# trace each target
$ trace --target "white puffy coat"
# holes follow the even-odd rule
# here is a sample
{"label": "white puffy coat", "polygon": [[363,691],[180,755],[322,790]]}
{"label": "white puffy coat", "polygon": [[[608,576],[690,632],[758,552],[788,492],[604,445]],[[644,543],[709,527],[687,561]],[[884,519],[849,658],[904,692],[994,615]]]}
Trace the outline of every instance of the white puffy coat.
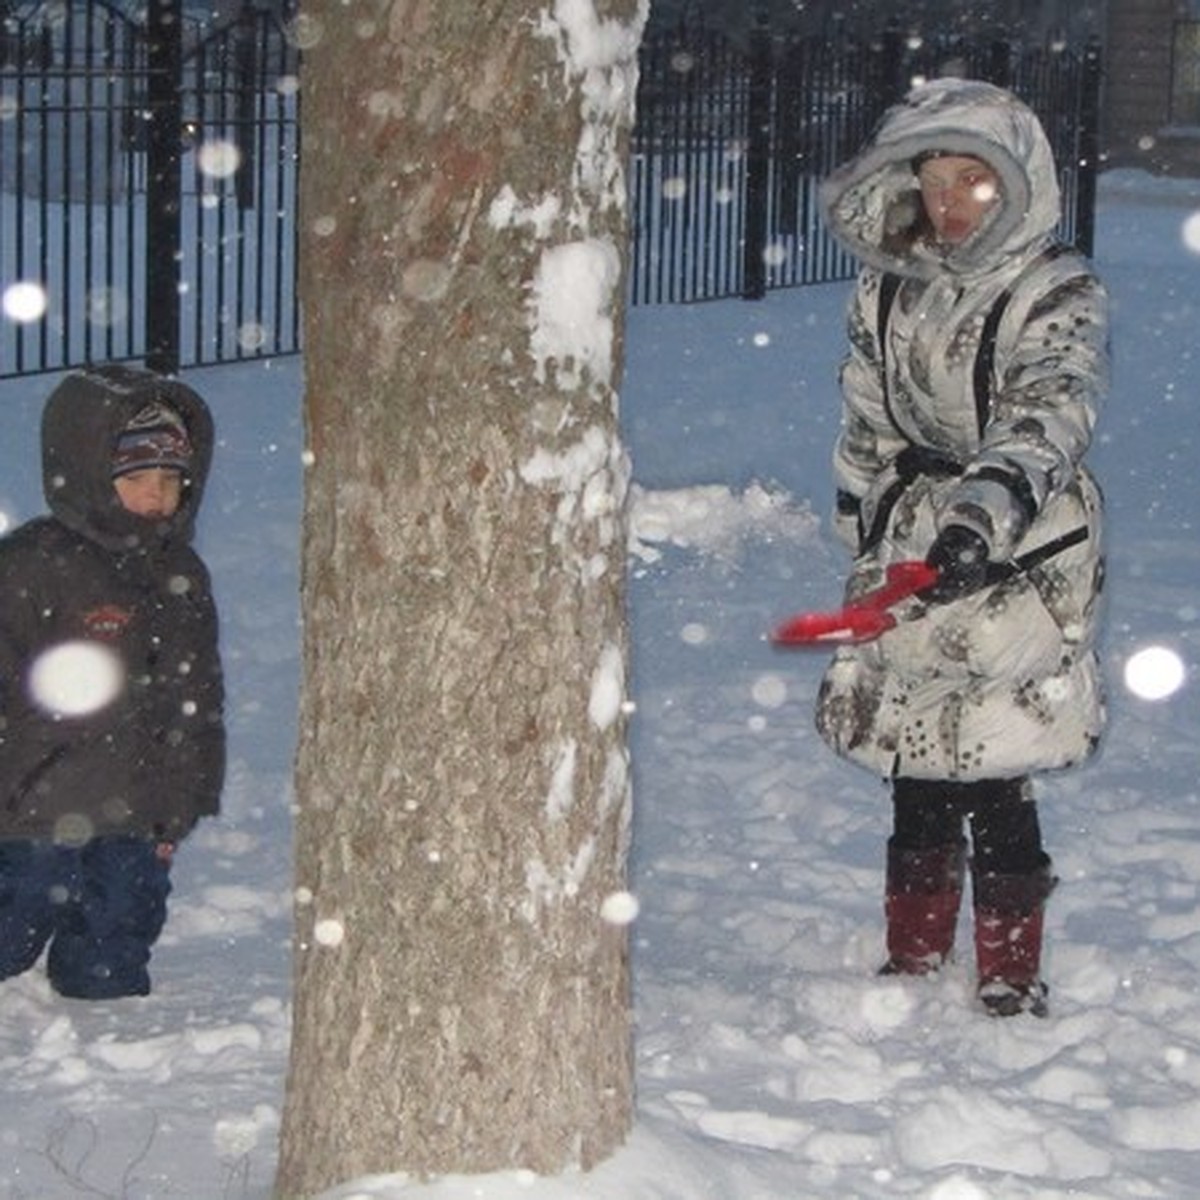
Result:
{"label": "white puffy coat", "polygon": [[[984,537],[993,563],[1006,563],[1081,529],[1087,538],[973,595],[943,605],[909,601],[898,627],[875,642],[839,649],[825,676],[817,704],[817,729],[840,754],[884,776],[968,780],[1008,777],[1076,764],[1094,749],[1103,726],[1104,708],[1094,645],[1103,566],[1100,547],[1101,495],[1082,463],[1108,376],[1106,295],[1083,257],[1055,245],[1059,192],[1051,149],[1035,115],[1007,92],[975,81],[940,80],[917,88],[887,114],[865,151],[826,180],[822,198],[829,229],[863,262],[849,317],[850,351],[842,369],[843,423],[833,458],[839,499],[838,531],[857,555],[847,596],[878,584],[888,562],[925,557],[939,529],[964,524]],[[913,161],[926,150],[976,156],[998,172],[1003,196],[974,237],[943,254],[900,233],[921,212]],[[899,276],[881,348],[879,330],[881,280]],[[1001,296],[988,380],[974,379],[989,363],[984,330]],[[935,458],[932,469],[908,471],[913,457]]]}

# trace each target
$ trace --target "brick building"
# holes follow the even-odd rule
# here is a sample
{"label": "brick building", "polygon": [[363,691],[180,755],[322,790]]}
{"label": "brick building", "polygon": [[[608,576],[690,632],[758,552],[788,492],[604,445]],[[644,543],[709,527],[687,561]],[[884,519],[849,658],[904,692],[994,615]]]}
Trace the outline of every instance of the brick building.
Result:
{"label": "brick building", "polygon": [[1103,146],[1107,166],[1141,166],[1157,172],[1200,176],[1200,0],[1109,0],[1104,27],[1104,123]]}

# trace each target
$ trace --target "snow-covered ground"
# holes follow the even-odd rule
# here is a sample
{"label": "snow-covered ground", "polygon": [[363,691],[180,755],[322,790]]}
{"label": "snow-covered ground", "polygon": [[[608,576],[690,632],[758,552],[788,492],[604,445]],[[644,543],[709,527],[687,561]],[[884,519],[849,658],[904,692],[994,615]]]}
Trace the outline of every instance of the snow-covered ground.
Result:
{"label": "snow-covered ground", "polygon": [[[639,1112],[629,1145],[591,1174],[543,1181],[518,1172],[421,1184],[396,1177],[349,1181],[331,1197],[420,1200],[816,1200],[910,1196],[930,1200],[1187,1197],[1200,1190],[1200,701],[1195,673],[1200,635],[1200,497],[1196,407],[1200,384],[1200,234],[1200,185],[1121,172],[1102,178],[1097,263],[1115,298],[1115,384],[1092,461],[1109,496],[1110,577],[1107,659],[1112,729],[1094,765],[1041,783],[1043,826],[1062,882],[1047,911],[1052,1017],[992,1021],[972,1009],[969,955],[933,980],[880,979],[882,859],[890,812],[881,784],[832,757],[811,731],[811,707],[824,656],[773,651],[763,634],[789,612],[836,604],[846,563],[827,529],[845,284],[773,294],[766,301],[631,311],[622,413],[637,486],[631,566],[636,827],[632,874],[641,914],[634,927]],[[170,920],[153,962],[156,991],[147,999],[88,1005],[53,997],[39,971],[0,985],[0,1198],[15,1200],[100,1196],[145,1200],[264,1200],[270,1191],[288,1041],[291,759],[296,731],[301,365],[286,360],[190,373],[217,413],[220,445],[200,543],[219,589],[229,681],[232,766],[222,819],[204,824],[178,855]],[[37,415],[52,378],[0,384],[6,434],[0,454],[0,510],[11,523],[39,511]],[[1185,666],[1184,686],[1164,700],[1141,699],[1125,686],[1126,663],[1149,645],[1177,652]]]}

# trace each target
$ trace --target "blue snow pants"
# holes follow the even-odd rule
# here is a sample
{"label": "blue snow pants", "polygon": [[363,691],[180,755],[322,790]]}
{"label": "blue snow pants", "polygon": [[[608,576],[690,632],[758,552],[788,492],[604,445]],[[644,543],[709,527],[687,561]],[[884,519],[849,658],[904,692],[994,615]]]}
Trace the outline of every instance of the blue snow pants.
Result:
{"label": "blue snow pants", "polygon": [[169,862],[159,856],[155,841],[133,836],[99,837],[77,847],[41,841],[0,841],[0,980],[31,969],[49,943],[46,968],[51,986],[62,996],[94,1000],[150,993],[149,954],[165,923],[167,898],[170,892]]}

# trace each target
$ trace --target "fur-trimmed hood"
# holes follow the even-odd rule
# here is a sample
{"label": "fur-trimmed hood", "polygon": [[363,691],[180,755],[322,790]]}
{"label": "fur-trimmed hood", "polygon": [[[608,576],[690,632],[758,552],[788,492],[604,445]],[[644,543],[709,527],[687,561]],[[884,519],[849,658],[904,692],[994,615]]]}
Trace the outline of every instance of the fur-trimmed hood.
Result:
{"label": "fur-trimmed hood", "polygon": [[[821,208],[830,231],[860,262],[886,272],[927,278],[945,271],[963,275],[982,273],[1052,236],[1060,217],[1060,194],[1051,146],[1035,113],[1009,92],[977,80],[941,79],[918,86],[885,114],[868,144],[854,159],[834,171],[821,186]],[[943,252],[928,249],[903,236],[921,216],[921,199],[913,162],[928,151],[975,157],[987,162],[999,176],[1002,198],[972,238]]]}

